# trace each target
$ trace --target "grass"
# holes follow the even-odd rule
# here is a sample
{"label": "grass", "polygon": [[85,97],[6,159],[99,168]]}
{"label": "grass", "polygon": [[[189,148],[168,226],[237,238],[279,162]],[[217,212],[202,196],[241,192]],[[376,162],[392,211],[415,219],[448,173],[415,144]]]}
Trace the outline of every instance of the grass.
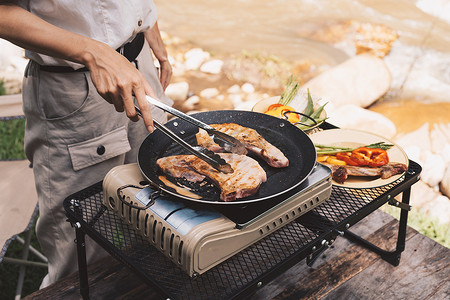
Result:
{"label": "grass", "polygon": [[0,95],[4,95],[6,94],[6,90],[4,86],[4,80],[2,79],[0,79]]}
{"label": "grass", "polygon": [[[0,120],[0,160],[19,159],[26,159],[23,147],[25,123],[25,119],[19,119]],[[0,265],[0,299],[14,299],[15,295],[20,266],[15,264],[8,263],[3,261]],[[30,294],[38,290],[43,278],[47,272],[47,268],[32,266],[27,266],[25,273],[24,283],[22,291],[22,297]],[[20,259],[22,256],[23,245],[15,239],[9,245],[5,256]],[[31,245],[40,252],[40,247],[33,228],[32,229]],[[34,261],[40,261],[33,253],[29,253],[28,259]],[[4,93],[2,81],[0,81],[0,95]],[[25,234],[19,234],[23,239],[25,239]]]}
{"label": "grass", "polygon": [[[0,265],[0,299],[4,299],[6,300],[15,298],[15,294],[19,272],[20,265],[3,262]],[[25,273],[24,282],[21,296],[24,297],[38,290],[43,278],[47,273],[47,268],[32,266],[26,266]],[[10,244],[6,253],[6,257],[16,258],[20,259],[22,256],[23,245],[15,239]],[[40,249],[33,227],[33,230],[31,240],[31,245],[39,251]],[[34,254],[30,252],[27,260],[41,262]],[[23,239],[25,239],[25,234],[19,234]]]}
{"label": "grass", "polygon": [[[412,210],[408,213],[408,225],[418,231],[422,234],[432,239],[450,249],[450,229],[448,225],[445,225],[430,217],[418,210],[413,207],[412,206]],[[389,205],[385,205],[381,207],[381,210],[389,214],[398,220],[400,217],[400,209],[396,207]]]}
{"label": "grass", "polygon": [[0,160],[17,159],[24,159],[26,158],[23,147],[24,137],[25,123],[25,119],[13,119],[9,120],[0,122]]}

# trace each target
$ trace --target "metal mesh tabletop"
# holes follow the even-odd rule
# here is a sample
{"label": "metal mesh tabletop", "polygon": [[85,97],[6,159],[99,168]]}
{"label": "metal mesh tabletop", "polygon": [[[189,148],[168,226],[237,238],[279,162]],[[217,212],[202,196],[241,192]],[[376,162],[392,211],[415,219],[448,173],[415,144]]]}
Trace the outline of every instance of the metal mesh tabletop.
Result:
{"label": "metal mesh tabletop", "polygon": [[202,275],[191,278],[130,227],[122,222],[114,213],[107,210],[102,204],[102,183],[100,182],[65,199],[64,206],[70,221],[80,223],[83,230],[117,259],[127,266],[145,281],[171,299],[230,299],[249,295],[264,283],[309,255],[324,242],[333,239],[342,231],[354,224],[397,195],[410,188],[418,179],[421,167],[410,160],[409,169],[404,177],[391,184],[377,188],[356,190],[333,186],[330,199],[321,205],[235,255]]}

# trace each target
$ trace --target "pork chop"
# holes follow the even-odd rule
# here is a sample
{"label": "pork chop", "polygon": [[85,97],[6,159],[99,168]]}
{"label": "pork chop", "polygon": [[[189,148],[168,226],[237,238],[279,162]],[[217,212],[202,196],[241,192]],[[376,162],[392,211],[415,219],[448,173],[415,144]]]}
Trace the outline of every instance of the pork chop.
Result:
{"label": "pork chop", "polygon": [[259,189],[261,184],[267,180],[267,176],[265,172],[256,160],[248,156],[229,153],[220,153],[219,155],[228,163],[229,163],[235,172],[227,174],[218,171],[199,158],[193,155],[177,155],[160,158],[156,162],[159,168],[165,173],[173,177],[179,178],[183,178],[190,181],[197,182],[202,176],[208,178],[216,186],[221,190],[220,199],[227,202],[246,197],[255,194]]}
{"label": "pork chop", "polygon": [[382,179],[386,179],[392,176],[403,173],[407,170],[407,166],[405,164],[393,162],[390,162],[380,167],[363,167],[347,165],[337,165],[326,163],[322,163],[330,168],[332,172],[332,178],[337,182],[343,184],[348,177],[349,176],[356,176],[381,177]]}
{"label": "pork chop", "polygon": [[191,182],[200,182],[204,180],[205,176],[197,172],[190,167],[190,155],[174,155],[176,156],[171,156],[158,159],[156,163],[164,173],[172,177],[177,178],[183,178]]}
{"label": "pork chop", "polygon": [[[261,158],[271,166],[277,168],[287,167],[289,165],[289,161],[283,153],[283,152],[263,138],[256,130],[233,123],[226,123],[224,124],[215,124],[209,125],[216,129],[237,139],[243,143],[248,151],[256,155]],[[224,149],[214,142],[207,133],[205,130],[200,129],[196,136],[198,145],[207,148],[212,151],[217,152],[224,152]]]}

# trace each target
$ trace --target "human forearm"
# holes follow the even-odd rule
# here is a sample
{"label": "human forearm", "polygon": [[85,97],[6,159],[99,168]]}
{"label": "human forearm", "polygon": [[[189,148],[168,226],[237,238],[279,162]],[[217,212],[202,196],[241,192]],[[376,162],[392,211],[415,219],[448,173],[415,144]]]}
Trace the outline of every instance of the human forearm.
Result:
{"label": "human forearm", "polygon": [[145,34],[146,39],[156,58],[158,59],[160,67],[160,82],[164,90],[165,90],[169,83],[172,76],[172,68],[168,59],[167,51],[159,31],[158,23],[156,22],[153,27],[146,31]]}
{"label": "human forearm", "polygon": [[159,30],[158,23],[156,22],[153,27],[146,31],[145,34],[146,39],[150,46],[155,56],[160,62],[163,61],[167,61],[168,59],[167,52]]}
{"label": "human forearm", "polygon": [[80,35],[61,29],[37,17],[20,7],[14,5],[0,4],[0,38],[3,38],[25,49],[83,64],[87,65],[92,58],[91,54],[94,49],[102,47],[101,43]]}

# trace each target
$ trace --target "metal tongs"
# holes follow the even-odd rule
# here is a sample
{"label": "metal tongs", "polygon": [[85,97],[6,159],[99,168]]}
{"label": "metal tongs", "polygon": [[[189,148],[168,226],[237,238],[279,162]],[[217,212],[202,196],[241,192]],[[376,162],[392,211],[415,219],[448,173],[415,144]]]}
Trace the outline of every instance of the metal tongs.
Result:
{"label": "metal tongs", "polygon": [[[146,96],[148,101],[159,108],[195,125],[196,126],[205,130],[216,143],[223,147],[226,151],[239,154],[246,154],[247,152],[244,145],[238,140],[215,129],[207,124],[202,122],[171,107],[151,97]],[[232,173],[233,171],[232,167],[223,159],[214,152],[202,147],[190,145],[165,126],[155,120],[153,120],[156,127],[181,146],[193,154],[206,162],[219,171],[225,173]],[[137,106],[136,109],[137,113],[142,117],[140,110]]]}
{"label": "metal tongs", "polygon": [[147,95],[146,98],[149,103],[154,105],[159,108],[192,124],[200,128],[205,130],[209,135],[217,144],[225,149],[225,151],[237,154],[246,155],[247,151],[244,145],[240,141],[233,137],[217,130],[211,126],[182,112],[155,99]]}

